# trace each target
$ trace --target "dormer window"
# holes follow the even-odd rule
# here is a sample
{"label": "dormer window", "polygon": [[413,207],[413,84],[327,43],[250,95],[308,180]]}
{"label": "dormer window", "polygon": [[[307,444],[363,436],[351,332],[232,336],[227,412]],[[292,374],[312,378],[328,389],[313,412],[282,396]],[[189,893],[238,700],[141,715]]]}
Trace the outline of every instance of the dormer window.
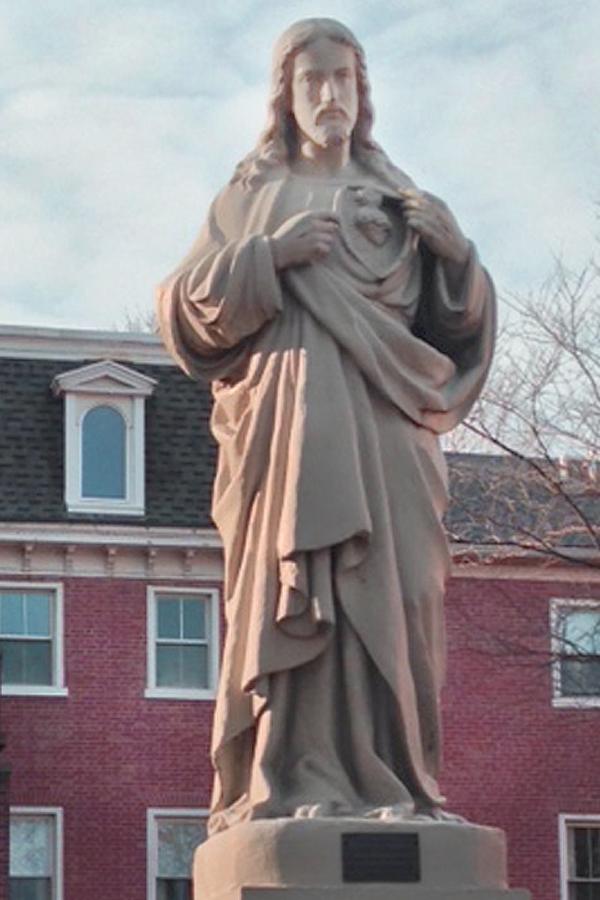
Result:
{"label": "dormer window", "polygon": [[59,374],[52,383],[55,394],[65,396],[65,501],[68,511],[104,514],[143,515],[145,511],[144,458],[144,400],[153,392],[156,381],[133,370],[109,360]]}
{"label": "dormer window", "polygon": [[82,421],[82,473],[82,498],[126,499],[126,421],[118,409],[103,404],[90,409],[85,414]]}

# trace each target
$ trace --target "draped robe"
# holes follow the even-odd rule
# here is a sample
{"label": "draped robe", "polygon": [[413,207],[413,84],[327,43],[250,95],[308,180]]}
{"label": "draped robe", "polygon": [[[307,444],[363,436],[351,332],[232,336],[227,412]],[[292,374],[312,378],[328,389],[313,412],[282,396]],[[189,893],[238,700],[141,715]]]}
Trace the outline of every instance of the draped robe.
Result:
{"label": "draped robe", "polygon": [[[307,209],[332,209],[343,181],[295,175],[286,170],[276,172],[255,190],[232,184],[217,197],[198,240],[182,264],[159,288],[159,313],[165,345],[188,374],[212,382],[214,401],[211,428],[220,448],[212,514],[224,542],[227,633],[214,722],[212,752],[215,771],[211,831],[254,817],[306,815],[402,815],[443,803],[437,783],[440,752],[439,697],[444,675],[443,590],[450,560],[441,521],[447,500],[446,470],[437,436],[459,422],[479,393],[489,364],[494,332],[494,291],[472,245],[461,285],[449,286],[442,263],[408,234],[397,262],[385,277],[376,277],[340,236],[322,262],[275,271],[270,235],[290,216]],[[389,195],[394,191],[366,174],[363,182]],[[398,188],[411,184],[399,173]]]}

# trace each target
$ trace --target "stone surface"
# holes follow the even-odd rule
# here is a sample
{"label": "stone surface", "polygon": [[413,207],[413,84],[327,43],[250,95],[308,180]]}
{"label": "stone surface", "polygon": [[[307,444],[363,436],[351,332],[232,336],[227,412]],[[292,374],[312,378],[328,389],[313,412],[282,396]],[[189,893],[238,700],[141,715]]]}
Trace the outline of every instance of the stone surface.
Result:
{"label": "stone surface", "polygon": [[407,813],[444,805],[438,782],[440,751],[439,698],[445,667],[443,596],[450,559],[441,520],[447,501],[446,468],[437,437],[465,416],[484,383],[493,348],[494,292],[488,276],[445,203],[416,187],[370,139],[371,111],[363,49],[345,25],[329,19],[309,19],[289,27],[276,46],[268,128],[210,208],[207,222],[191,252],[159,288],[159,313],[165,345],[187,373],[212,381],[215,404],[211,424],[220,449],[212,510],[225,547],[227,631],[212,743],[216,774],[209,828],[213,833],[245,820],[286,816]]}
{"label": "stone surface", "polygon": [[[420,822],[389,823],[359,819],[277,819],[257,821],[239,825],[211,838],[197,850],[194,865],[195,900],[263,900],[279,900],[318,900],[330,898],[386,900],[390,898],[424,900],[526,900],[530,894],[522,891],[508,891],[506,884],[505,838],[501,830],[464,823]],[[346,882],[343,876],[343,837],[349,834],[376,836],[412,835],[418,838],[421,879],[416,883]]]}

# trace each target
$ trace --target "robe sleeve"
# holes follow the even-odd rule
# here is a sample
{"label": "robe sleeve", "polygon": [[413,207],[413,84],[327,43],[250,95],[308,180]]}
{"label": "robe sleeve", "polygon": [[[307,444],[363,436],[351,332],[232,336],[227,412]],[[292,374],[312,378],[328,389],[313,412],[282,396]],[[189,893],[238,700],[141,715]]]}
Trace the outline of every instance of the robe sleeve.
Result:
{"label": "robe sleeve", "polygon": [[470,243],[468,256],[463,274],[458,285],[451,287],[441,260],[437,258],[434,265],[429,310],[432,328],[446,336],[447,340],[459,340],[473,336],[479,330],[486,305],[490,303],[491,283],[489,277],[480,264],[474,244]]}
{"label": "robe sleeve", "polygon": [[495,330],[495,296],[493,284],[488,274],[479,261],[475,246],[470,242],[469,254],[462,277],[457,284],[451,284],[445,273],[443,262],[428,251],[424,251],[423,268],[423,286],[419,309],[413,332],[435,348],[451,358],[460,371],[472,367],[475,357],[490,356],[493,344],[493,334]]}
{"label": "robe sleeve", "polygon": [[186,372],[194,377],[210,379],[226,377],[241,361],[248,338],[255,334],[282,309],[282,298],[279,280],[274,264],[269,237],[263,234],[251,234],[240,238],[228,237],[228,223],[244,213],[236,208],[240,204],[230,203],[227,188],[213,203],[207,221],[191,251],[178,268],[159,286],[157,302],[160,328],[166,347]]}

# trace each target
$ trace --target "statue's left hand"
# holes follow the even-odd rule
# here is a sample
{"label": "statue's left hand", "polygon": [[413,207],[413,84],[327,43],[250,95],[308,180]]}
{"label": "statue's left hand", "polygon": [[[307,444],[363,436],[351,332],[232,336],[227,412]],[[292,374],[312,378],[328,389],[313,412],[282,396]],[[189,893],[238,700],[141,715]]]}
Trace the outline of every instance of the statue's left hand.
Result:
{"label": "statue's left hand", "polygon": [[465,266],[469,253],[469,244],[450,210],[442,200],[431,194],[413,189],[408,189],[401,192],[403,207],[407,222],[420,236],[429,249],[438,256],[460,267]]}

